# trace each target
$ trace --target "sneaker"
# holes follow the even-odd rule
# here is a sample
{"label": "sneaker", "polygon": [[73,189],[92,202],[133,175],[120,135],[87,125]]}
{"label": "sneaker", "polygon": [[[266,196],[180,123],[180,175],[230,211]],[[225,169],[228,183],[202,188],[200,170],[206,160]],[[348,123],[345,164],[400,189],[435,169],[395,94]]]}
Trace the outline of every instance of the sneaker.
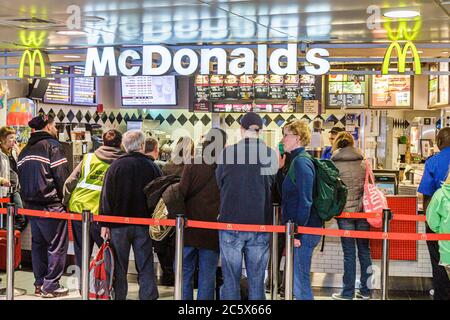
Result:
{"label": "sneaker", "polygon": [[42,292],[42,286],[35,286],[35,296],[40,297]]}
{"label": "sneaker", "polygon": [[58,297],[67,296],[69,292],[69,290],[61,285],[60,284],[59,288],[51,292],[46,292],[43,290],[42,289],[41,296],[43,298],[54,298]]}
{"label": "sneaker", "polygon": [[337,300],[353,300],[353,298],[342,296],[341,293],[336,293],[332,294],[332,299]]}
{"label": "sneaker", "polygon": [[364,300],[370,300],[371,296],[370,298],[370,293],[369,295],[365,295],[363,294],[359,291],[358,290],[355,294],[355,296],[357,299]]}

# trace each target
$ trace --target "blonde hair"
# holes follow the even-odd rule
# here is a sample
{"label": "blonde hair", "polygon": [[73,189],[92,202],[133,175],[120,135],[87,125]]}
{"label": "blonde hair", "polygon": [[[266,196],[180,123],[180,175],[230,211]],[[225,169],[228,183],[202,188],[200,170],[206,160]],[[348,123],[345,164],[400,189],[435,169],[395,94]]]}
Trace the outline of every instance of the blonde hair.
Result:
{"label": "blonde hair", "polygon": [[350,146],[353,147],[355,142],[353,136],[349,133],[344,131],[339,133],[338,133],[337,137],[336,137],[332,147],[332,151]]}
{"label": "blonde hair", "polygon": [[11,134],[16,134],[16,130],[14,128],[6,126],[4,126],[0,128],[0,144],[1,148],[4,153],[8,153],[9,151],[4,146],[4,142],[6,142],[7,137]]}
{"label": "blonde hair", "polygon": [[311,138],[311,131],[308,125],[309,124],[304,121],[300,120],[294,120],[287,122],[283,128],[283,132],[286,129],[290,131],[295,135],[299,136],[301,142],[303,146],[306,146],[310,144]]}

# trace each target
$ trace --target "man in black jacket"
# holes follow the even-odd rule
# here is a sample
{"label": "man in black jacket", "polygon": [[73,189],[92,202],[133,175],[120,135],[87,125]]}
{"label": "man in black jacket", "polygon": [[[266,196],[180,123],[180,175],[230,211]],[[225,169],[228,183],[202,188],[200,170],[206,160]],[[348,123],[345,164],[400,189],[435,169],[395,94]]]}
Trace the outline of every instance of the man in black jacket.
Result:
{"label": "man in black jacket", "polygon": [[[26,209],[39,210],[54,212],[64,212],[65,208],[62,204],[64,183],[69,175],[68,163],[60,143],[57,139],[57,131],[53,116],[38,115],[28,123],[31,128],[37,130],[32,133],[28,143],[18,157],[18,173],[21,186],[21,195]],[[63,296],[68,294],[68,289],[59,284],[65,266],[68,246],[68,231],[67,220],[62,220],[34,217],[31,220],[32,244],[32,265],[35,278],[35,295],[47,298]]]}
{"label": "man in black jacket", "polygon": [[[145,218],[151,218],[151,213],[147,207],[146,198],[143,190],[146,185],[156,178],[162,176],[161,171],[151,158],[144,154],[144,146],[145,136],[140,130],[130,130],[123,135],[122,144],[127,154],[113,162],[106,174],[101,195],[99,215]],[[126,300],[128,288],[127,277],[130,249],[132,245],[138,274],[139,290],[139,300],[153,300],[158,298],[158,293],[153,263],[153,250],[148,226],[140,225],[114,224],[106,224],[102,229],[102,238],[111,238],[111,243],[115,251],[116,256],[114,289],[116,300]]]}

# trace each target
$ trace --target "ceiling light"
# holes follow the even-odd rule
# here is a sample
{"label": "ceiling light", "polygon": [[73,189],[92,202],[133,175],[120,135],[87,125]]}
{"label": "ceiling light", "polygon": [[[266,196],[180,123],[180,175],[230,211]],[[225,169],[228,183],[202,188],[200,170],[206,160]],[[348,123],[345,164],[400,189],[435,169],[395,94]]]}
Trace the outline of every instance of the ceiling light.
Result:
{"label": "ceiling light", "polygon": [[78,59],[82,57],[78,55],[77,55],[64,55],[65,58],[76,59]]}
{"label": "ceiling light", "polygon": [[447,54],[450,52],[448,51],[443,51],[440,53]]}
{"label": "ceiling light", "polygon": [[391,10],[393,11],[388,11],[383,14],[385,17],[392,18],[411,18],[415,17],[420,16],[420,12],[412,10]]}
{"label": "ceiling light", "polygon": [[424,52],[421,50],[416,51],[420,54],[422,54]]}
{"label": "ceiling light", "polygon": [[81,36],[86,34],[86,32],[85,31],[73,30],[59,30],[61,31],[57,31],[57,34],[69,36]]}

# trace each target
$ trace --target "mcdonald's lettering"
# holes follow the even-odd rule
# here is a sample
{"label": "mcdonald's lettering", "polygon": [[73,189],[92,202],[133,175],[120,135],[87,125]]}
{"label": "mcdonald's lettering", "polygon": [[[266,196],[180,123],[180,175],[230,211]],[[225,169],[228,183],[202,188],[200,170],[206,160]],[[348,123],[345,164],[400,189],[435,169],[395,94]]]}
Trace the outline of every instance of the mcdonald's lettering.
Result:
{"label": "mcdonald's lettering", "polygon": [[24,73],[24,69],[26,65],[26,62],[28,62],[29,72],[29,76],[32,76],[31,77],[35,76],[36,60],[37,58],[40,65],[40,76],[42,77],[46,77],[46,72],[45,67],[46,67],[44,59],[42,52],[38,49],[34,50],[32,54],[29,49],[25,50],[20,61],[19,70],[19,77],[23,79]]}
{"label": "mcdonald's lettering", "polygon": [[394,49],[396,49],[398,58],[398,73],[405,73],[406,60],[408,51],[410,49],[412,53],[414,62],[415,74],[419,75],[422,74],[420,58],[416,46],[411,42],[407,42],[402,49],[398,42],[392,42],[388,48],[385,54],[382,66],[382,74],[388,74],[391,56]]}

